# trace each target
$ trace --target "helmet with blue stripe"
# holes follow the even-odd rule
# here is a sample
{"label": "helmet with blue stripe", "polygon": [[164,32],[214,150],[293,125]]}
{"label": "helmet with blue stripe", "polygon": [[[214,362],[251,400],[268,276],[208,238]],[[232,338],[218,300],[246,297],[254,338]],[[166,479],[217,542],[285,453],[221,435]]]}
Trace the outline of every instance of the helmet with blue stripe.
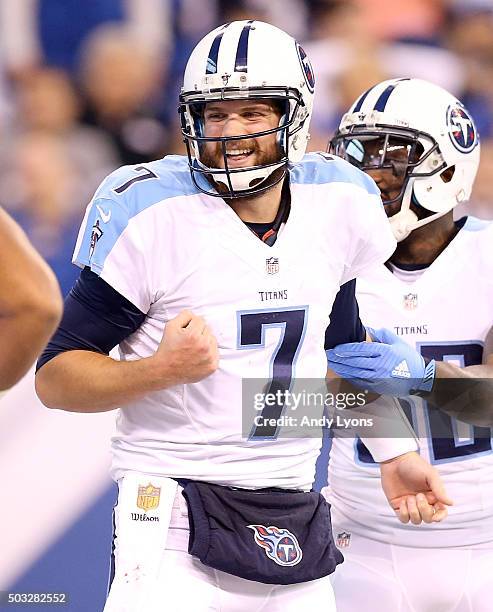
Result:
{"label": "helmet with blue stripe", "polygon": [[[312,111],[314,88],[314,74],[310,63],[302,47],[287,33],[267,23],[252,20],[232,22],[219,27],[208,34],[197,44],[187,63],[179,105],[182,133],[187,149],[192,180],[200,190],[211,195],[226,197],[246,196],[264,191],[284,178],[288,164],[300,161],[305,152],[309,136],[308,130]],[[206,136],[204,132],[204,107],[210,102],[226,100],[268,100],[273,102],[280,111],[279,124],[271,130],[246,135],[215,137]],[[272,133],[276,134],[279,156],[274,162],[246,167],[229,168],[225,146],[232,141],[240,142],[245,138],[254,139]],[[204,164],[204,148],[207,142],[217,142],[222,150],[224,168],[212,168]],[[199,177],[204,176],[221,185],[220,194]]]}
{"label": "helmet with blue stripe", "polygon": [[337,132],[330,144],[330,151],[341,156],[365,171],[387,170],[400,180],[398,194],[390,199],[383,197],[384,205],[401,201],[400,210],[389,219],[397,241],[403,240],[415,229],[433,221],[469,199],[479,163],[480,150],[478,134],[472,118],[461,102],[446,90],[434,84],[420,79],[403,78],[384,81],[374,86],[360,96],[342,118]]}

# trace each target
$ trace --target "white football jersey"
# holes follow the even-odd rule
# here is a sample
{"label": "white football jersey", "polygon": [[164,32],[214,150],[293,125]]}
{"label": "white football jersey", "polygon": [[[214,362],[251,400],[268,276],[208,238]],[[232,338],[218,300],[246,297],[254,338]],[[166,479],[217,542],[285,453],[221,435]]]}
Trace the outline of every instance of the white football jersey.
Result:
{"label": "white football jersey", "polygon": [[[417,397],[401,403],[420,439],[421,454],[439,470],[447,490],[454,503],[445,522],[417,527],[398,523],[380,487],[379,469],[359,440],[334,439],[330,457],[329,474],[329,498],[332,504],[347,517],[351,517],[353,531],[384,542],[423,547],[476,546],[493,541],[493,458],[490,430],[461,423],[436,410],[428,411],[424,400]],[[372,328],[386,327],[417,348],[423,356],[456,363],[460,366],[479,365],[491,351],[485,344],[493,326],[493,223],[468,218],[464,226],[431,266],[420,272],[391,271],[380,264],[357,281],[357,296],[362,322]],[[446,438],[437,438],[435,432],[450,432]]]}
{"label": "white football jersey", "polygon": [[319,438],[283,439],[281,431],[267,439],[251,440],[242,426],[242,378],[274,379],[278,377],[324,379],[327,367],[323,341],[332,305],[340,286],[370,267],[387,259],[396,247],[374,181],[347,163],[322,154],[311,154],[290,169],[291,213],[272,248],[260,241],[221,198],[203,195],[191,181],[186,157],[172,156],[140,166],[127,166],[116,171],[103,182],[86,212],[73,259],[80,266],[87,266],[147,315],[143,325],[120,345],[121,360],[133,360],[153,356],[161,340],[166,323],[186,308],[203,317],[218,340],[220,364],[216,373],[201,381],[154,392],[119,409],[116,436],[113,440],[113,475],[117,480],[126,469],[244,487],[310,488],[320,444]]}

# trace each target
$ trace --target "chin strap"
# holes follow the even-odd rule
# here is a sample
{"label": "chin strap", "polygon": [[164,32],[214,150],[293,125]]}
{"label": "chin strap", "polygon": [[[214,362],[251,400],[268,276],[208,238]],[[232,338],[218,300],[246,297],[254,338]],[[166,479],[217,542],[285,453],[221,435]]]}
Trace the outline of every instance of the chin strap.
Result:
{"label": "chin strap", "polygon": [[400,242],[406,238],[413,231],[418,228],[436,220],[446,214],[448,211],[436,213],[420,221],[414,212],[409,209],[405,211],[401,211],[389,219],[390,225],[397,242]]}
{"label": "chin strap", "polygon": [[389,219],[392,231],[397,242],[404,240],[411,232],[418,221],[417,215],[409,209],[405,210],[401,210]]}
{"label": "chin strap", "polygon": [[417,215],[410,208],[412,189],[412,185],[410,185],[406,191],[401,206],[401,210],[393,216],[389,218],[390,225],[395,238],[399,242],[407,238],[412,231],[433,221],[444,215],[449,211],[438,212],[423,219],[419,220]]}

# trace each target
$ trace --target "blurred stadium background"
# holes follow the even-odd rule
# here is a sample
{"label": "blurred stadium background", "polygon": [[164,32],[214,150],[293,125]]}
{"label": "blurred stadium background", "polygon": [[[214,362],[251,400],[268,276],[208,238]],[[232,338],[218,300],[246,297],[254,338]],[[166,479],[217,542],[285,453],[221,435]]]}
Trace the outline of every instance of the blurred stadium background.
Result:
{"label": "blurred stadium background", "polygon": [[[483,218],[493,218],[493,199],[490,186],[493,173],[493,0],[247,0],[0,0],[0,203],[19,222],[58,276],[64,294],[69,291],[79,271],[69,262],[84,209],[100,180],[115,167],[183,152],[176,110],[180,79],[189,53],[202,34],[227,21],[256,18],[278,25],[301,41],[312,61],[317,81],[310,150],[324,149],[343,112],[360,92],[382,79],[409,75],[434,81],[458,95],[474,117],[482,139],[482,162],[468,212]],[[108,478],[109,442],[113,428],[114,414],[80,415],[46,410],[35,398],[32,372],[0,401],[0,590],[31,592],[68,592],[70,612],[95,612],[102,609],[105,597],[111,539],[111,511],[116,491]]]}

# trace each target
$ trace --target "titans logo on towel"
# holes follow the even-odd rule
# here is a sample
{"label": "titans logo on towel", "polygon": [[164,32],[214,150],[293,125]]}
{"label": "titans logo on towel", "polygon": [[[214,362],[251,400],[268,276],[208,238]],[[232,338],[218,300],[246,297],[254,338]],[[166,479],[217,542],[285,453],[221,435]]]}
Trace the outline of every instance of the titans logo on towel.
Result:
{"label": "titans logo on towel", "polygon": [[293,566],[298,564],[302,558],[302,551],[297,540],[296,536],[286,529],[281,529],[275,526],[266,527],[262,525],[248,525],[247,527],[254,531],[254,535],[255,543],[263,549],[268,558],[282,566]]}

